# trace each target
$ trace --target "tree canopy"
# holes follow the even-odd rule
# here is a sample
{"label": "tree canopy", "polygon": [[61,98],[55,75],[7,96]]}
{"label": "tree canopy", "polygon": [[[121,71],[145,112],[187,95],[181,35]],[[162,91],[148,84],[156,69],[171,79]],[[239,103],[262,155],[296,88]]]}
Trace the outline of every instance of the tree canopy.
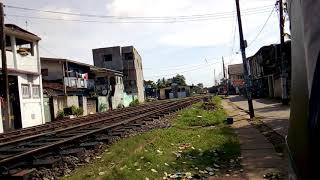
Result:
{"label": "tree canopy", "polygon": [[154,82],[150,80],[146,81],[145,82],[145,86],[147,85],[154,88],[163,88],[171,86],[173,83],[179,85],[186,86],[187,84],[186,85],[186,80],[184,76],[182,75],[177,74],[177,75],[173,77],[168,79],[162,78],[163,79],[158,79],[157,82]]}

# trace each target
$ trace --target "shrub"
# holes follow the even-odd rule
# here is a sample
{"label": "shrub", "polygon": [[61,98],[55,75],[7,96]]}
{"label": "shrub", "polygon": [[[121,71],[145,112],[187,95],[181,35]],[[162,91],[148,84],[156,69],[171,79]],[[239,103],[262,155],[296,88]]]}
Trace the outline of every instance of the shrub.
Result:
{"label": "shrub", "polygon": [[76,105],[71,105],[73,106],[64,109],[64,116],[66,116],[73,115],[78,117],[83,115],[84,111],[83,108],[75,106]]}
{"label": "shrub", "polygon": [[136,99],[130,103],[129,106],[131,107],[138,106],[140,103],[138,99]]}
{"label": "shrub", "polygon": [[65,114],[63,110],[59,110],[57,113],[57,119],[63,119],[65,116]]}
{"label": "shrub", "polygon": [[99,112],[103,112],[107,111],[107,104],[103,103],[101,103],[99,107]]}
{"label": "shrub", "polygon": [[71,115],[75,115],[77,112],[78,107],[74,105],[73,105],[69,108],[71,108]]}
{"label": "shrub", "polygon": [[74,115],[78,116],[76,117],[82,116],[84,112],[83,108],[80,107],[76,109]]}

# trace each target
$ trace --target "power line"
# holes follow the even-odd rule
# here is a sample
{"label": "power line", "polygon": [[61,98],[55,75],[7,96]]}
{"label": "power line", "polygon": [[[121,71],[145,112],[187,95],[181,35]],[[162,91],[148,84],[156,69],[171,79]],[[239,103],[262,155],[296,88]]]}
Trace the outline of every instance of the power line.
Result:
{"label": "power line", "polygon": [[221,62],[214,62],[216,63],[207,64],[203,64],[207,66],[206,67],[200,66],[202,67],[195,68],[188,70],[178,72],[170,74],[166,74],[158,75],[146,76],[149,77],[162,77],[173,76],[177,74],[181,74],[183,73],[190,72],[205,68],[209,68],[210,67],[211,69],[210,65],[212,65],[220,63]]}
{"label": "power line", "polygon": [[[236,30],[237,26],[236,19],[236,13],[233,20],[233,27],[232,25],[233,31],[233,35],[232,46],[231,53],[233,56],[234,52],[234,49],[236,37]],[[233,57],[232,59],[230,59],[228,64],[231,64],[234,59]],[[236,3],[235,6],[236,8]]]}
{"label": "power line", "polygon": [[217,61],[218,58],[221,58],[219,57],[213,57],[215,58],[205,59],[205,63],[195,64],[189,64],[179,65],[163,67],[151,68],[145,67],[144,70],[150,70],[167,71],[172,70],[187,69],[195,67],[203,66],[204,65],[208,65],[208,63]]}
{"label": "power line", "polygon": [[[235,22],[236,18],[236,14],[234,14],[232,22],[232,26],[231,29],[232,27],[233,40],[231,52],[232,54],[233,52],[235,40],[235,33],[236,29],[235,30],[236,27],[236,23]],[[235,28],[233,28],[234,26]]]}
{"label": "power line", "polygon": [[[49,20],[58,21],[75,22],[94,23],[106,23],[110,24],[129,23],[133,23],[131,24],[140,23],[171,23],[190,22],[194,22],[205,21],[223,19],[231,18],[234,17],[229,15],[227,16],[215,16],[203,18],[184,19],[182,20],[175,19],[169,20],[164,20],[158,21],[160,20],[138,21],[109,21],[89,20],[72,19],[56,18],[47,18],[35,16],[31,16],[12,14],[6,14],[6,16],[22,18],[36,19],[41,20]],[[265,11],[253,12],[243,14],[245,15],[252,15],[265,13],[270,11],[268,10],[269,11],[263,10]]]}
{"label": "power line", "polygon": [[57,58],[62,58],[60,57],[48,49],[44,47],[39,45],[39,48],[47,52],[47,53],[52,55]]}
{"label": "power line", "polygon": [[255,37],[248,45],[248,47],[252,45],[257,39],[261,33],[264,29],[267,24],[275,9],[275,7],[274,7],[271,12],[266,21],[258,33]]}
{"label": "power line", "polygon": [[[186,15],[178,16],[115,16],[99,15],[95,14],[75,13],[66,12],[47,10],[43,10],[32,8],[20,7],[16,6],[6,5],[6,8],[23,10],[26,11],[34,11],[48,13],[55,14],[59,14],[73,16],[78,16],[94,18],[104,18],[125,19],[130,19],[151,20],[174,20],[178,19],[199,18],[217,16],[221,15],[219,16],[234,14],[235,12],[236,11],[228,12],[215,13],[201,14]],[[262,6],[243,10],[243,12],[252,12],[264,10],[268,9],[273,6],[270,5],[266,6]]]}
{"label": "power line", "polygon": [[162,71],[170,71],[174,70],[187,69],[197,67],[205,65],[203,64],[200,64],[196,65],[188,67],[181,67],[183,66],[179,67],[167,68],[168,69],[162,68],[164,69],[152,68],[144,68],[144,70],[155,71],[153,70]]}

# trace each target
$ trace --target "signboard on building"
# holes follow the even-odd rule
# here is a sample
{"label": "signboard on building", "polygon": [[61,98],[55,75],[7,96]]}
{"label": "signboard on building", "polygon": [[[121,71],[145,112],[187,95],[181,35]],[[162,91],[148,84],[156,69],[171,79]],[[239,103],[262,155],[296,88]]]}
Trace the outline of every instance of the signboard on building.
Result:
{"label": "signboard on building", "polygon": [[237,87],[244,86],[245,83],[243,79],[236,79],[232,81],[232,85]]}

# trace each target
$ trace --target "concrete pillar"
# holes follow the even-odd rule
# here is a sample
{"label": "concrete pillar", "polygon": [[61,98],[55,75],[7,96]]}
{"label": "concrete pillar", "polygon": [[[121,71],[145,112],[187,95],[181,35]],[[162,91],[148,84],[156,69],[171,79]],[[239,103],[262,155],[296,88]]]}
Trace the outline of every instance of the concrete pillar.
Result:
{"label": "concrete pillar", "polygon": [[57,97],[52,97],[53,107],[54,118],[58,117],[57,116],[57,114],[59,110]]}
{"label": "concrete pillar", "polygon": [[84,116],[87,115],[88,115],[87,100],[87,97],[83,96],[82,99],[83,97],[82,103],[83,101],[83,108],[82,106],[83,110],[83,114]]}
{"label": "concrete pillar", "polygon": [[10,40],[12,49],[13,58],[14,68],[17,69],[18,69],[18,66],[17,53],[16,40],[14,36],[10,36]]}
{"label": "concrete pillar", "polygon": [[[40,94],[40,98],[41,110],[41,114],[42,124],[45,124],[45,120],[44,109],[43,94],[43,90],[42,79],[42,75],[40,75],[38,78],[39,83],[40,87],[39,85],[40,90],[39,88]],[[39,72],[41,73],[41,71]]]}

